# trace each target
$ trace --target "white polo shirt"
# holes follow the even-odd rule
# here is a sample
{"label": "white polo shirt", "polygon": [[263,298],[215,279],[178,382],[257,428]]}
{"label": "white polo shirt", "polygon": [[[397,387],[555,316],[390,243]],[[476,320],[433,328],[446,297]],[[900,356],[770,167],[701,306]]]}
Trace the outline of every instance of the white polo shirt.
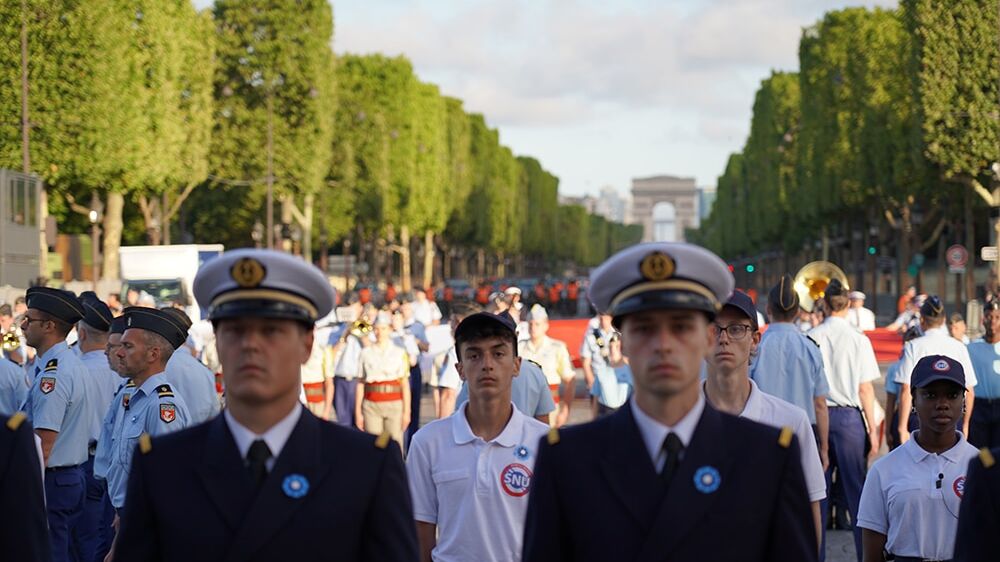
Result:
{"label": "white polo shirt", "polygon": [[857,525],[887,536],[886,549],[896,555],[947,561],[952,558],[957,528],[960,502],[964,491],[966,472],[969,463],[979,452],[960,435],[958,444],[941,454],[930,453],[918,446],[914,431],[911,439],[874,463],[867,475],[860,501]]}
{"label": "white polo shirt", "polygon": [[826,482],[813,431],[805,412],[799,407],[774,396],[765,393],[759,389],[754,381],[750,379],[751,391],[740,417],[778,428],[789,427],[793,430],[799,442],[802,466],[810,502],[820,501],[826,497]]}
{"label": "white polo shirt", "polygon": [[896,373],[895,381],[901,384],[909,384],[912,372],[919,360],[929,355],[943,355],[953,359],[962,365],[966,382],[966,388],[971,389],[977,385],[976,373],[966,346],[962,342],[951,337],[946,326],[943,325],[939,327],[928,329],[923,336],[914,339],[904,344],[903,353],[898,371]]}
{"label": "white polo shirt", "polygon": [[512,415],[505,428],[495,439],[487,442],[473,434],[466,417],[467,402],[453,415],[429,423],[414,434],[407,457],[407,470],[416,521],[438,525],[438,541],[431,554],[434,561],[459,561],[478,560],[517,561],[521,557],[523,531],[533,470],[540,438],[547,434],[548,426],[523,414],[511,404]]}

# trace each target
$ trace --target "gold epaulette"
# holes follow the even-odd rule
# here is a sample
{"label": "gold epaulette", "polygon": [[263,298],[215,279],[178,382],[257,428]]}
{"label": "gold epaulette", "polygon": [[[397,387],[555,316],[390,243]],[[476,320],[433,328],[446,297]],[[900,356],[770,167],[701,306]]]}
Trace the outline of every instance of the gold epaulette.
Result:
{"label": "gold epaulette", "polygon": [[989,449],[984,447],[979,450],[979,457],[981,462],[985,468],[990,468],[997,462]]}
{"label": "gold epaulette", "polygon": [[794,434],[793,430],[790,427],[786,426],[781,429],[781,432],[778,439],[778,444],[783,448],[787,448],[791,445]]}
{"label": "gold epaulette", "polygon": [[11,416],[6,423],[7,428],[12,431],[16,431],[25,420],[27,417],[26,413],[22,411],[18,411]]}
{"label": "gold epaulette", "polygon": [[167,397],[173,397],[174,395],[171,388],[168,384],[161,384],[156,389],[157,395],[162,398]]}
{"label": "gold epaulette", "polygon": [[375,443],[375,447],[379,449],[385,449],[388,445],[391,438],[391,433],[387,430],[383,430],[383,432],[376,438]]}
{"label": "gold epaulette", "polygon": [[151,437],[148,433],[142,433],[139,438],[139,447],[141,454],[146,454],[150,452],[152,448]]}
{"label": "gold epaulette", "polygon": [[558,429],[552,426],[549,431],[547,437],[547,443],[551,446],[556,444],[560,442],[560,437]]}

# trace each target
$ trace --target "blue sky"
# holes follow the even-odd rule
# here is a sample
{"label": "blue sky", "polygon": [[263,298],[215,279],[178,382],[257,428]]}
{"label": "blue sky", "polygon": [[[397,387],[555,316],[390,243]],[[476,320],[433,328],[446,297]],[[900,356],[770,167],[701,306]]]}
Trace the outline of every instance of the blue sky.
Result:
{"label": "blue sky", "polygon": [[[560,192],[568,195],[595,194],[605,184],[627,194],[633,177],[661,174],[695,177],[699,185],[714,185],[730,153],[741,149],[748,131],[754,93],[760,81],[774,70],[797,70],[797,47],[801,29],[817,21],[824,12],[849,6],[896,6],[896,0],[613,0],[334,0],[335,33],[333,43],[336,52],[403,54],[412,60],[420,79],[438,84],[444,93],[464,100],[467,111],[481,112],[500,131],[501,141],[519,154],[533,156],[561,179]],[[211,0],[194,0],[200,8],[211,4]]]}

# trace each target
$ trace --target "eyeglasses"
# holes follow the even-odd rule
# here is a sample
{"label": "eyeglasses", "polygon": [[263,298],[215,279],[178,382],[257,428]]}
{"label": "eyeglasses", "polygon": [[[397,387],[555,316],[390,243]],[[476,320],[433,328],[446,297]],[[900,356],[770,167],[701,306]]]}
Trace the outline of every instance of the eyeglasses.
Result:
{"label": "eyeglasses", "polygon": [[752,326],[744,324],[732,324],[724,327],[717,324],[713,324],[716,335],[721,335],[721,332],[725,332],[731,340],[741,340],[749,333],[752,328]]}
{"label": "eyeglasses", "polygon": [[32,318],[29,316],[25,315],[20,323],[24,326],[25,325],[29,326],[33,322],[45,322],[49,319],[39,318]]}

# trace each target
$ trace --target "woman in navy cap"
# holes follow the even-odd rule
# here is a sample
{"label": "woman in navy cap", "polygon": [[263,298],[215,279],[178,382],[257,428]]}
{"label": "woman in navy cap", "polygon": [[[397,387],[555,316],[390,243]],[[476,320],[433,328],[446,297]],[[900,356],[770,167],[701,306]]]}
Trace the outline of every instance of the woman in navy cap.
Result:
{"label": "woman in navy cap", "polygon": [[959,362],[947,356],[933,355],[921,359],[914,368],[911,380],[913,391],[913,408],[920,422],[920,429],[914,432],[912,438],[875,463],[869,471],[862,493],[857,525],[862,528],[864,562],[887,560],[890,553],[897,562],[925,560],[950,561],[954,550],[960,503],[964,492],[967,467],[977,452],[956,429],[956,425],[962,418],[965,405],[965,373]]}

